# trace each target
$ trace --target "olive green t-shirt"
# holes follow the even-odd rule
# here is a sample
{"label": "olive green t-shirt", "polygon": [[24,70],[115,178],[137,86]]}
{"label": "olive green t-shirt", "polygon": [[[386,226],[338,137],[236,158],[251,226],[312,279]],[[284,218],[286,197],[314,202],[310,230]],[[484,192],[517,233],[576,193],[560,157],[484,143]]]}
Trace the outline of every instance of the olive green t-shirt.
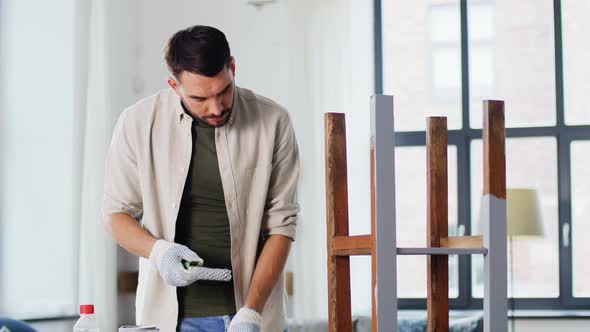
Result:
{"label": "olive green t-shirt", "polygon": [[[177,222],[175,242],[186,245],[204,260],[204,267],[232,269],[231,262],[231,250],[230,228],[217,158],[215,142],[215,128],[208,126],[197,120],[193,120],[192,130],[193,140],[193,151]],[[179,287],[177,292],[179,303],[179,318],[201,317],[236,314],[233,282],[198,281],[186,287]]]}

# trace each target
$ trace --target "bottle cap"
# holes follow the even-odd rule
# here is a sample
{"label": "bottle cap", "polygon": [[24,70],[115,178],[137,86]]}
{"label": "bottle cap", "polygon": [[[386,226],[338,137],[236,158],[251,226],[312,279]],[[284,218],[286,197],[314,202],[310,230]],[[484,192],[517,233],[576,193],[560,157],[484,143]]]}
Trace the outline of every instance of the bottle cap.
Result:
{"label": "bottle cap", "polygon": [[94,314],[94,305],[90,304],[83,304],[82,306],[81,304],[79,308],[80,314]]}

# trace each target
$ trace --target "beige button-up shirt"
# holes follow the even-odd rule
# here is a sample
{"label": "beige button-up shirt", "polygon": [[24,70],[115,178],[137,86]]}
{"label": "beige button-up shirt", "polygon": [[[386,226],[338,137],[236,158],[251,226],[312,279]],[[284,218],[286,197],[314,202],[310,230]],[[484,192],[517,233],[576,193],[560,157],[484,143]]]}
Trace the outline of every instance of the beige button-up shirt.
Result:
{"label": "beige button-up shirt", "polygon": [[[264,236],[279,234],[295,239],[295,229],[298,210],[296,191],[299,173],[298,148],[288,113],[283,107],[246,89],[236,87],[232,114],[227,124],[215,129],[215,141],[220,171],[230,225],[231,253],[236,310],[244,305]],[[178,96],[170,89],[166,89],[131,106],[122,113],[116,125],[106,160],[103,215],[123,212],[141,220],[142,226],[154,236],[172,242],[175,236],[175,226],[192,152],[191,124],[193,119],[184,112]],[[146,259],[140,257],[136,307],[137,324],[156,324],[164,332],[175,332],[178,313],[176,288],[166,284],[155,267]],[[277,332],[285,329],[284,278],[282,274],[278,282],[273,288],[263,310],[262,332]]]}

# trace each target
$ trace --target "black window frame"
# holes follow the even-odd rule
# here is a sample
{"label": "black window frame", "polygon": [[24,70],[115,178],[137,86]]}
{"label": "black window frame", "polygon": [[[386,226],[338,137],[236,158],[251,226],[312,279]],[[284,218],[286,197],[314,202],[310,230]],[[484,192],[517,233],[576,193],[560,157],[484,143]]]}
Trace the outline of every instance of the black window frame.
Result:
{"label": "black window frame", "polygon": [[[564,246],[564,224],[568,223],[571,229],[572,218],[571,211],[571,155],[570,146],[572,142],[590,140],[590,125],[566,125],[564,119],[564,90],[561,0],[553,0],[555,69],[556,123],[552,126],[506,128],[506,138],[545,137],[553,137],[557,143],[558,228],[559,254],[559,296],[555,298],[510,298],[510,308],[516,310],[578,310],[590,308],[590,297],[574,297],[572,289],[573,283],[571,231],[566,234],[569,245]],[[482,130],[470,128],[469,56],[468,21],[468,0],[459,0],[461,35],[461,78],[462,128],[448,131],[448,143],[457,147],[457,172],[463,176],[457,176],[458,200],[458,226],[463,225],[466,235],[471,233],[471,173],[470,165],[471,157],[470,142],[482,138]],[[459,297],[448,300],[451,309],[482,309],[482,298],[472,298],[472,273],[470,256],[459,256]],[[376,94],[383,94],[383,42],[382,19],[382,0],[373,0],[374,10],[374,90]],[[425,131],[395,132],[396,146],[425,146]],[[426,298],[404,298],[398,300],[400,309],[426,309]]]}

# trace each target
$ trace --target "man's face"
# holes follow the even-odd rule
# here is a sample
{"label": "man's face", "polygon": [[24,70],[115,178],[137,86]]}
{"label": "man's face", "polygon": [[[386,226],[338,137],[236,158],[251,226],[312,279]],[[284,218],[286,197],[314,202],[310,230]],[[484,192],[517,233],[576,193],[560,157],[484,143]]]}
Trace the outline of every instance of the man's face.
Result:
{"label": "man's face", "polygon": [[179,74],[178,80],[173,78],[168,79],[169,84],[180,98],[188,112],[193,116],[210,126],[215,127],[223,126],[229,120],[233,106],[235,63],[232,57],[230,66],[225,66],[215,77],[209,77],[185,71]]}

